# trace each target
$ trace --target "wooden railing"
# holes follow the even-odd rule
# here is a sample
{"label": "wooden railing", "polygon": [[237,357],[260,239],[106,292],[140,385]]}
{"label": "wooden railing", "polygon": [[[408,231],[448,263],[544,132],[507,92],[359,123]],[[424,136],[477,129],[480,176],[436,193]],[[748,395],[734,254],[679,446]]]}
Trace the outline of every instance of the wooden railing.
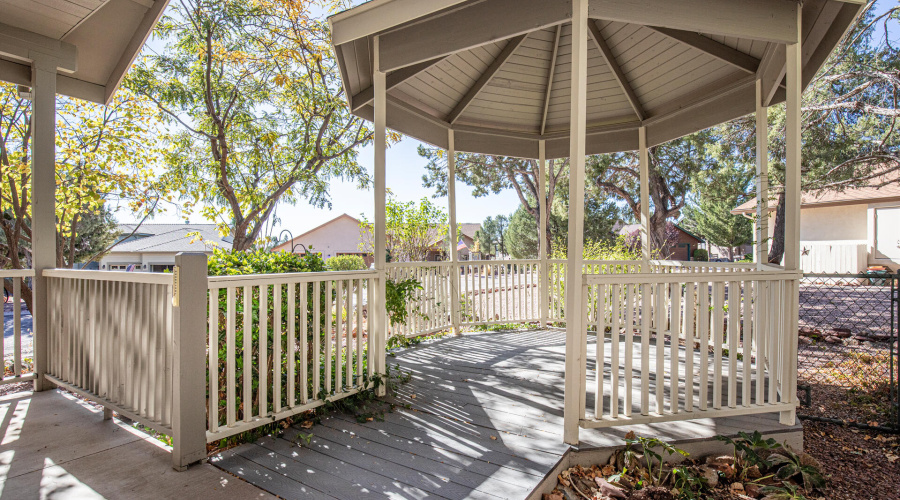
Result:
{"label": "wooden railing", "polygon": [[461,301],[460,314],[460,324],[464,326],[489,325],[538,322],[541,318],[539,285],[540,279],[540,260],[509,260],[507,261],[473,261],[460,264],[459,271]]}
{"label": "wooden railing", "polygon": [[173,274],[105,271],[82,271],[54,269],[43,271],[48,283],[49,312],[48,327],[49,366],[46,377],[54,383],[103,404],[107,408],[164,434],[173,434],[172,395],[174,354],[172,301]]}
{"label": "wooden railing", "polygon": [[[584,302],[582,312],[588,326],[581,338],[581,366],[576,369],[581,374],[580,423],[581,427],[599,427],[766,412],[791,411],[796,405],[796,374],[791,361],[796,359],[797,330],[784,328],[800,275],[794,272],[776,271],[759,272],[742,270],[738,272],[706,273],[683,272],[612,275],[584,275],[582,287]],[[595,377],[593,391],[587,391],[589,357]],[[588,353],[588,330],[595,333],[594,353]],[[593,406],[593,415],[586,415],[587,406]],[[579,362],[567,357],[567,363]]]}
{"label": "wooden railing", "polygon": [[288,417],[353,394],[373,384],[373,362],[369,356],[372,340],[367,320],[377,274],[373,271],[360,272],[333,272],[209,277],[208,423],[207,440],[213,441]]}
{"label": "wooden railing", "polygon": [[410,300],[406,301],[406,323],[390,324],[390,334],[411,337],[447,330],[452,327],[451,315],[452,311],[451,299],[453,290],[451,280],[455,278],[451,262],[407,262],[405,263],[391,263],[386,266],[386,278],[397,282],[413,278],[421,285],[421,289],[414,291]]}
{"label": "wooden railing", "polygon": [[7,363],[5,334],[7,327],[5,313],[1,325],[4,332],[0,337],[0,385],[33,380],[35,376],[32,370],[33,363],[24,363],[22,335],[21,295],[23,280],[34,277],[34,270],[0,270],[0,277],[5,281],[10,280],[13,290],[10,299],[12,307],[12,359]]}

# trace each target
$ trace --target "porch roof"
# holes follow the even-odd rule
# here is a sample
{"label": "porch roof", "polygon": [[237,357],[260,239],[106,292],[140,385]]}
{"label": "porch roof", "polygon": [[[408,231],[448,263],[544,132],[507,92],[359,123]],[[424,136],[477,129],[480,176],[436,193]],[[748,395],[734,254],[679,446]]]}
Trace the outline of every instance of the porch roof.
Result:
{"label": "porch roof", "polygon": [[[538,140],[545,140],[547,158],[569,156],[571,0],[436,0],[424,3],[411,0],[374,0],[331,17],[333,40],[347,98],[354,115],[373,120],[373,39],[379,35],[382,69],[387,75],[387,127],[442,148],[448,148],[448,129],[454,129],[456,150],[533,158],[538,156]],[[795,0],[692,0],[688,1],[654,0],[632,1],[590,0],[586,153],[593,154],[638,149],[638,127],[645,125],[650,146],[754,112],[756,78],[763,80],[765,105],[784,101],[785,44],[796,41],[798,10],[802,10],[803,84],[807,85],[863,7],[862,0],[806,0],[801,7]]]}
{"label": "porch roof", "polygon": [[109,101],[156,24],[169,0],[60,0],[52,2],[22,2],[18,0],[0,0],[0,80],[22,85],[32,85],[31,62],[38,52],[57,60],[57,93],[99,103]]}

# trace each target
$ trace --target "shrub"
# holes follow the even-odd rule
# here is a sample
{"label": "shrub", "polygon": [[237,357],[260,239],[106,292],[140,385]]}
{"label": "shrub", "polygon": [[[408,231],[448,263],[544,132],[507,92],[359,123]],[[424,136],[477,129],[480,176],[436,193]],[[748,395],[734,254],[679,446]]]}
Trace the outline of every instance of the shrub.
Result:
{"label": "shrub", "polygon": [[709,256],[708,251],[704,249],[695,249],[692,254],[693,261],[709,261]]}
{"label": "shrub", "polygon": [[270,252],[262,250],[246,251],[237,251],[216,249],[213,254],[208,260],[208,276],[259,274],[266,274],[300,272],[320,272],[326,270],[326,265],[319,254],[311,254],[302,256],[285,251],[277,252]]}
{"label": "shrub", "polygon": [[327,260],[327,266],[330,271],[347,271],[366,270],[367,268],[364,258],[358,255],[338,255]]}

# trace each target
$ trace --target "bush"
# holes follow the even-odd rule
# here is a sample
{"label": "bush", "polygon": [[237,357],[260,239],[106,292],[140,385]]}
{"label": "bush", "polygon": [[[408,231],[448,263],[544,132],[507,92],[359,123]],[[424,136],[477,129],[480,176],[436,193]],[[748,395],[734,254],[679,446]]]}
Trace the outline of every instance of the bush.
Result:
{"label": "bush", "polygon": [[285,251],[277,252],[270,252],[261,250],[247,251],[243,252],[230,250],[216,249],[213,254],[208,260],[208,275],[212,276],[304,272],[320,272],[326,270],[326,266],[320,255],[312,254],[302,256]]}
{"label": "bush", "polygon": [[693,261],[709,261],[709,256],[708,251],[704,249],[695,249],[692,254]]}
{"label": "bush", "polygon": [[327,260],[327,264],[328,270],[335,271],[347,271],[366,270],[367,268],[364,258],[358,255],[338,255]]}

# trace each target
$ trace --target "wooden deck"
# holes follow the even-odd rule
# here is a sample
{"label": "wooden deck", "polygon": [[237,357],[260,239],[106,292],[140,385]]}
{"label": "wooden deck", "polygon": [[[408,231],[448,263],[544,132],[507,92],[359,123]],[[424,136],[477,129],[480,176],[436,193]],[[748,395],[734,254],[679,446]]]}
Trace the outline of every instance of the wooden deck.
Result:
{"label": "wooden deck", "polygon": [[[267,438],[235,448],[212,459],[212,463],[280,497],[289,498],[504,498],[519,499],[527,497],[561,459],[569,447],[562,442],[564,332],[559,330],[535,330],[522,332],[478,333],[446,338],[396,353],[387,360],[412,373],[413,379],[385,400],[405,406],[385,414],[384,420],[359,424],[352,415],[333,415],[311,429],[289,429],[279,438]],[[800,428],[780,426],[774,413],[721,419],[708,419],[598,430],[582,430],[582,448],[622,445],[622,437],[628,430],[672,440],[695,440],[752,429],[767,432],[794,432]],[[298,433],[313,434],[310,443],[298,446],[291,441]]]}

